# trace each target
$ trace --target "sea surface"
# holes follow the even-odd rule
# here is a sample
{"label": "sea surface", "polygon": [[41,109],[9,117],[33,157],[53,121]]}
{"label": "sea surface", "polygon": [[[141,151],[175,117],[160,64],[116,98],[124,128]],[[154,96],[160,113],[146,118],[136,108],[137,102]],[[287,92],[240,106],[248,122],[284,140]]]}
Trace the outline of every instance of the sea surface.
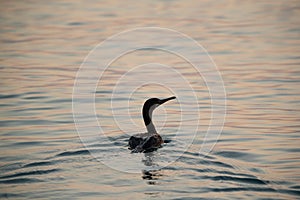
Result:
{"label": "sea surface", "polygon": [[[150,1],[43,1],[30,0],[26,1],[1,1],[0,6],[0,178],[0,199],[7,199],[300,199],[300,36],[300,2],[296,0],[262,1],[205,1],[182,1],[172,0]],[[207,77],[198,75],[191,63],[169,52],[150,48],[128,52],[112,61],[107,69],[101,68],[102,57],[98,61],[103,74],[91,74],[91,80],[98,80],[92,94],[92,101],[82,98],[74,100],[73,93],[79,70],[89,54],[98,44],[119,33],[144,27],[159,27],[181,33],[193,39],[205,49],[212,59],[210,66],[216,65],[225,90],[226,110],[225,121],[215,126],[211,125],[213,106],[212,94],[219,92],[211,89],[207,83]],[[132,154],[126,145],[130,135],[145,131],[141,113],[143,102],[150,97],[164,98],[176,95],[177,99],[168,102],[154,111],[153,119],[158,131],[167,142],[159,150],[149,153]],[[93,105],[95,112],[78,118],[74,109],[79,105]],[[208,130],[222,130],[216,142],[204,137]],[[107,47],[105,51],[109,56],[123,45],[116,44]],[[200,150],[204,144],[214,147],[208,154]],[[187,48],[193,58],[201,56]],[[90,119],[95,118],[98,124],[92,127]],[[201,65],[197,67],[201,71],[208,70]],[[161,37],[152,37],[156,42],[161,41]],[[172,84],[166,84],[165,80],[173,80]],[[160,49],[169,45],[162,42]],[[182,84],[181,80],[186,80],[188,84]],[[95,127],[100,130],[91,132]],[[180,74],[183,79],[175,77]],[[155,82],[150,81],[154,76]]]}

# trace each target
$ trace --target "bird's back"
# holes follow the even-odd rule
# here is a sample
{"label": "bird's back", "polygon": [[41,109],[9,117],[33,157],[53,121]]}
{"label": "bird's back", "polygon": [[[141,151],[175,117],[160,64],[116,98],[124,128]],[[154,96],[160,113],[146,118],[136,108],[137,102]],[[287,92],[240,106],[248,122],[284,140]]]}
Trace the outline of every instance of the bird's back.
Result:
{"label": "bird's back", "polygon": [[140,133],[142,134],[137,134],[133,136],[130,137],[129,142],[129,148],[134,152],[145,152],[154,150],[160,147],[163,142],[163,140],[160,135],[156,133],[148,135],[150,134],[148,133]]}

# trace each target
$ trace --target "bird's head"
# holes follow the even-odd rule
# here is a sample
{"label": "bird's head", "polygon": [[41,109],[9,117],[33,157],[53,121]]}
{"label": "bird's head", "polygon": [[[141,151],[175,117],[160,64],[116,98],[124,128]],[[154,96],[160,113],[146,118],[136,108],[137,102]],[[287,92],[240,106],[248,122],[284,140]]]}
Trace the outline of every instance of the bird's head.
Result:
{"label": "bird's head", "polygon": [[159,106],[167,102],[167,101],[177,98],[174,96],[171,97],[163,99],[153,98],[148,99],[144,104],[143,108],[143,112],[147,113],[151,112],[151,114],[153,110]]}
{"label": "bird's head", "polygon": [[155,108],[163,104],[168,101],[177,98],[174,96],[171,97],[163,99],[153,98],[148,99],[144,104],[144,107],[150,108],[153,107]]}

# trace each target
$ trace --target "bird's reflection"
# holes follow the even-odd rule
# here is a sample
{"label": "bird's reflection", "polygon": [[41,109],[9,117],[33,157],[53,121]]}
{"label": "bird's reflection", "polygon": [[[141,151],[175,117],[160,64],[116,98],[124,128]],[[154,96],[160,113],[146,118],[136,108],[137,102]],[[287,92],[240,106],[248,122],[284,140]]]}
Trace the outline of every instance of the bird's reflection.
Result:
{"label": "bird's reflection", "polygon": [[[142,170],[142,179],[147,180],[147,183],[151,185],[157,185],[158,183],[158,181],[157,181],[162,175],[161,170],[159,169],[152,169],[150,170]],[[155,153],[156,152],[151,152],[149,153],[145,153],[145,158],[141,161],[143,162],[145,166],[149,167],[153,167],[154,168],[158,166],[154,161]]]}

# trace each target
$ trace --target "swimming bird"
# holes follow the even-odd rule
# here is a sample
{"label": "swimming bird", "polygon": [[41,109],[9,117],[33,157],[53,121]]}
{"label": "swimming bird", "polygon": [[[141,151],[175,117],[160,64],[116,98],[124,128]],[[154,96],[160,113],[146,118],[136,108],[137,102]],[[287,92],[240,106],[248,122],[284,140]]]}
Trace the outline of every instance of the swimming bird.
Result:
{"label": "swimming bird", "polygon": [[163,99],[153,98],[148,99],[144,104],[142,110],[142,112],[144,123],[147,129],[147,133],[143,133],[134,135],[129,138],[129,149],[131,149],[133,153],[144,152],[150,152],[155,150],[160,147],[164,142],[161,136],[158,134],[152,121],[152,114],[154,110],[154,109],[168,101],[177,98],[174,96],[171,97]]}

